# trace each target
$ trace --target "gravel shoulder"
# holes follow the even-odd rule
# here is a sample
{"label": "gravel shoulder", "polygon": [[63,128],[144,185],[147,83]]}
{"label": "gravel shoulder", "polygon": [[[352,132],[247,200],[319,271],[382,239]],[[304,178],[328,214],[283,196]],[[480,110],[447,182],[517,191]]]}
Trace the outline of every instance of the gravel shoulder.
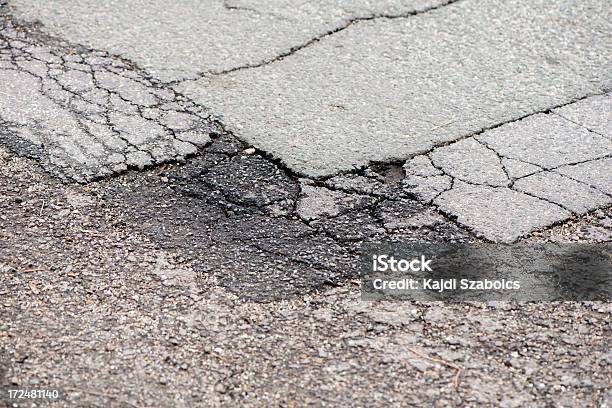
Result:
{"label": "gravel shoulder", "polygon": [[[367,303],[360,301],[358,283],[349,275],[317,280],[316,272],[295,291],[272,292],[254,298],[258,283],[246,270],[231,271],[237,267],[234,249],[218,244],[216,256],[206,251],[197,252],[212,257],[214,268],[202,270],[205,258],[190,257],[186,247],[200,245],[206,221],[194,224],[187,209],[180,209],[181,201],[164,200],[177,216],[172,225],[165,217],[163,208],[128,223],[136,208],[147,208],[145,180],[158,191],[166,189],[171,176],[191,168],[185,166],[130,173],[111,180],[83,185],[66,185],[44,174],[36,164],[0,149],[0,271],[2,278],[0,320],[1,379],[11,386],[64,387],[67,399],[54,406],[268,406],[272,405],[499,406],[603,406],[610,403],[609,303],[552,303],[518,304]],[[611,212],[608,208],[535,233],[524,241],[560,240],[585,241],[609,240]],[[414,229],[414,234],[427,234],[448,240],[453,229],[455,239],[475,239],[450,223],[436,233],[435,223]],[[211,209],[195,201],[199,219],[210,219]],[[140,188],[125,205],[120,192],[135,186]],[[248,192],[234,191],[233,201],[249,198]],[[253,210],[251,218],[277,219]],[[156,239],[151,226],[161,229]],[[278,258],[268,257],[266,262],[278,263]],[[459,367],[458,387],[453,383]],[[222,173],[215,178],[223,183]]]}

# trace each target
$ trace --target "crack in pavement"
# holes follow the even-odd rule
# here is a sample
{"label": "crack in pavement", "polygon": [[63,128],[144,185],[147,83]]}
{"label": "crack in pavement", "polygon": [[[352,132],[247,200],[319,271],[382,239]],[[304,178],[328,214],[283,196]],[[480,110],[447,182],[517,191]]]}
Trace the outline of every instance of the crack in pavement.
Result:
{"label": "crack in pavement", "polygon": [[[423,380],[435,393],[408,393],[407,405],[486,403],[551,404],[564,397],[568,402],[605,400],[605,376],[588,377],[588,370],[572,371],[573,365],[586,368],[605,362],[605,312],[582,314],[581,306],[510,310],[512,305],[372,305],[359,302],[358,292],[349,300],[324,290],[330,286],[351,287],[351,279],[357,276],[363,243],[424,241],[463,242],[476,239],[465,230],[473,224],[439,203],[431,207],[412,199],[416,195],[406,188],[403,169],[416,159],[450,179],[449,188],[432,199],[462,187],[474,196],[490,190],[506,191],[501,178],[492,177],[491,185],[460,182],[441,155],[435,165],[430,159],[440,147],[402,163],[374,164],[322,180],[300,179],[271,154],[247,146],[218,124],[209,132],[211,140],[183,165],[151,163],[157,167],[118,175],[115,172],[85,186],[63,183],[27,168],[31,161],[4,154],[0,145],[0,253],[18,268],[4,268],[0,259],[0,272],[5,283],[3,306],[12,318],[0,324],[8,347],[0,347],[0,360],[6,360],[12,384],[25,383],[33,378],[58,378],[76,384],[90,382],[92,389],[126,394],[126,403],[142,405],[252,402],[253,389],[271,404],[288,402],[274,392],[289,384],[291,397],[345,402],[325,384],[302,387],[304,378],[322,378],[331,372],[342,373],[348,392],[340,392],[356,400],[353,383],[371,383],[393,392],[398,371]],[[90,75],[94,90],[105,90],[101,102],[89,101],[90,118],[130,147],[152,154],[151,146],[134,143],[128,132],[110,116],[120,109],[163,128],[168,137],[176,138],[182,129],[147,116],[148,106],[139,97],[122,93],[143,84],[148,93],[158,83],[127,61],[108,56],[112,61],[122,61],[116,73],[114,65],[93,70],[127,77],[128,87],[110,87],[98,75],[61,56],[60,73],[51,75],[49,68],[36,78],[56,85],[51,105],[74,115],[77,130],[94,139],[101,133],[91,133],[81,119],[80,93],[70,87],[79,81],[62,82],[65,73]],[[475,145],[495,155],[489,167],[486,154],[472,157],[482,158],[485,167],[499,168],[507,180],[560,171],[560,176],[603,189],[605,179],[592,174],[611,157],[586,158],[553,165],[518,154],[514,163],[501,154],[520,143],[490,146],[474,136]],[[405,356],[416,345],[438,361],[481,361],[488,363],[466,371],[460,393],[447,393],[448,374]],[[11,128],[10,143],[24,143],[15,133],[32,128],[39,130],[45,123],[0,120],[0,131]],[[197,117],[205,125],[208,117],[178,94],[171,110]],[[47,351],[71,362],[72,370],[53,370],[54,364],[35,364]],[[535,372],[528,358],[551,357],[562,364]],[[89,404],[124,403],[112,396],[98,393],[98,401]],[[195,378],[201,392],[180,393]],[[360,367],[387,367],[374,377]],[[532,372],[517,386],[516,369]],[[13,149],[20,154],[41,147],[27,145]],[[131,396],[134,377],[144,391]],[[540,164],[537,171],[525,166],[529,160]],[[521,177],[511,177],[518,170],[534,171]],[[371,392],[356,396],[367,405]],[[32,262],[50,269],[32,270]],[[581,341],[581,334],[590,333],[590,342]],[[300,389],[315,389],[313,394],[300,394]],[[278,303],[257,305],[243,300]],[[578,341],[581,353],[571,353]],[[568,322],[588,322],[582,325],[568,326]],[[50,99],[48,89],[37,91]],[[532,337],[534,325],[543,327]],[[176,254],[169,263],[163,255]],[[488,383],[485,396],[480,385]],[[509,208],[500,206],[497,216]],[[161,378],[150,372],[167,373]]]}
{"label": "crack in pavement", "polygon": [[[489,126],[483,127],[461,136],[450,141],[445,141],[434,143],[429,146],[410,155],[406,159],[400,160],[393,160],[387,161],[395,163],[400,162],[403,164],[415,157],[424,155],[427,156],[437,149],[462,141],[466,139],[474,138],[488,131],[494,130],[501,127],[518,122],[538,114],[557,114],[555,110],[573,105],[579,102],[587,100],[594,97],[612,95],[612,89],[605,89],[595,92],[591,92],[584,95],[578,96],[568,101],[552,106],[530,112],[518,117],[499,122]],[[312,180],[325,181],[343,175],[354,175],[367,170],[381,162],[373,160],[364,165],[348,170],[341,170],[332,175],[311,178]],[[297,176],[306,177],[302,174],[294,171],[289,168],[278,158],[274,158],[275,162],[284,167]],[[570,121],[592,132],[607,138],[612,137],[601,133],[593,131],[586,127],[573,121]],[[445,126],[449,124],[447,123],[439,126]],[[270,157],[274,157],[268,153],[266,153]],[[512,158],[514,161],[519,159]]]}
{"label": "crack in pavement", "polygon": [[[129,148],[135,150],[132,154],[131,161],[131,165],[135,167],[141,167],[147,164],[163,163],[163,162],[175,159],[182,160],[185,156],[197,153],[194,150],[194,146],[190,146],[190,140],[181,140],[182,144],[182,148],[186,152],[173,152],[171,147],[170,152],[164,151],[169,149],[157,149],[154,156],[150,146],[137,146],[123,135],[130,132],[130,128],[133,128],[133,123],[127,123],[122,130],[114,123],[112,123],[107,112],[104,115],[102,115],[105,121],[101,126],[105,126],[118,138],[123,142],[127,144]],[[134,107],[137,113],[137,119],[143,119],[151,123],[154,127],[161,124],[150,118],[143,117],[142,113],[143,107],[137,104],[117,93],[105,97],[112,97],[116,104],[127,106],[128,105]],[[76,125],[85,136],[93,137],[88,128],[86,123],[84,123],[82,118],[76,117]],[[506,121],[484,128],[482,128],[478,131],[466,135],[462,138],[467,138],[473,135],[488,129],[493,129],[498,126],[501,126],[512,121]],[[60,83],[61,91],[68,92],[76,99],[83,97],[79,93]],[[120,161],[118,155],[113,158],[119,162],[112,164],[116,167],[117,171],[121,171],[127,167],[124,159]],[[161,123],[164,132],[168,138],[176,139],[174,129],[168,127]],[[425,10],[408,13],[404,15],[411,15],[423,13],[432,9],[440,8],[453,2],[450,2],[439,5],[430,7]],[[200,142],[195,147],[200,147],[208,142],[206,136],[200,135]],[[87,147],[81,146],[78,152],[69,152],[83,159],[82,151]],[[115,170],[102,167],[103,168],[97,170],[102,173],[109,174]],[[147,78],[149,82],[155,82],[141,70],[139,71]],[[99,88],[96,76],[93,75],[94,86]],[[126,60],[121,61],[128,66],[134,66],[134,64]],[[381,14],[374,18],[392,18]],[[441,144],[439,142],[428,150],[432,150]],[[213,125],[210,120],[205,126],[213,127]],[[209,119],[207,116],[198,118],[204,121]],[[352,173],[353,171],[339,172],[335,174]],[[66,154],[65,150],[60,148],[59,153]],[[176,96],[185,97],[174,91]],[[88,175],[85,179],[97,177]],[[272,158],[272,154],[266,153],[269,158]],[[66,166],[65,161],[59,165]],[[533,114],[532,111],[523,117]],[[542,111],[547,111],[555,108],[550,108]],[[401,18],[400,14],[394,17]],[[555,107],[560,107],[566,104],[562,104]],[[201,110],[205,110],[199,106],[197,107]],[[65,138],[68,135],[60,135]],[[109,149],[106,145],[102,147]],[[279,159],[277,163],[282,164]],[[148,82],[147,86],[152,85]],[[104,145],[104,139],[101,143]],[[46,78],[38,78],[42,80]],[[35,149],[32,146],[31,150]],[[109,104],[107,100],[106,105]],[[95,102],[92,104],[95,106]],[[82,112],[76,112],[79,114]],[[519,119],[512,120],[521,120]]]}
{"label": "crack in pavement", "polygon": [[602,95],[586,99],[579,103],[568,106],[558,108],[553,110],[553,113],[561,116],[566,119],[584,127],[592,132],[597,133],[608,138],[612,139],[612,120],[608,119],[612,116],[612,93]]}
{"label": "crack in pavement", "polygon": [[[92,0],[76,4],[65,0],[51,0],[43,5],[35,1],[19,0],[9,6],[17,17],[27,21],[41,21],[49,32],[72,41],[128,57],[169,84],[190,78],[194,79],[209,71],[217,72],[273,58],[322,34],[342,27],[350,21],[358,18],[393,17],[412,11],[416,13],[449,0],[385,0],[381,2],[366,0],[331,2],[326,1],[278,0],[263,3],[251,0],[215,0],[204,3],[194,0],[181,1],[169,9],[163,0],[146,1],[135,0],[119,3],[110,9]],[[108,29],[103,32],[95,29],[99,20],[105,20]]]}
{"label": "crack in pavement", "polygon": [[[512,179],[512,183],[508,186],[511,188],[515,181],[521,180],[530,176],[536,175],[541,173],[550,172],[554,172],[564,177],[585,185],[599,191],[603,194],[610,196],[611,194],[603,189],[599,186],[590,183],[583,180],[576,179],[569,176],[569,175],[557,172],[558,169],[568,166],[573,166],[581,164],[589,163],[601,160],[606,159],[612,158],[612,153],[603,156],[590,159],[563,164],[555,167],[551,167],[543,169],[542,168],[531,173],[526,174],[522,176],[518,177]],[[531,163],[522,160],[523,163],[530,164],[534,166],[538,166]],[[513,160],[521,161],[517,159],[513,159]]]}
{"label": "crack in pavement", "polygon": [[[244,12],[253,13],[259,16],[268,15],[280,20],[285,20],[286,18],[279,14],[271,12],[263,12],[252,7],[242,6],[237,1],[237,4],[231,4],[232,0],[223,0],[222,6],[227,10],[234,11],[240,11]],[[199,76],[202,74],[198,74],[195,76]],[[170,81],[173,82],[175,81]]]}
{"label": "crack in pavement", "polygon": [[[299,45],[291,47],[290,49],[271,58],[255,63],[242,65],[219,71],[208,71],[200,73],[194,78],[178,81],[174,81],[167,83],[170,85],[176,85],[186,81],[190,81],[210,75],[215,76],[225,75],[233,72],[257,68],[275,63],[284,59],[324,39],[347,29],[355,24],[366,21],[370,21],[380,19],[396,19],[407,18],[418,15],[427,13],[464,0],[447,0],[442,3],[426,7],[419,10],[413,10],[406,12],[397,14],[377,13],[373,13],[368,16],[358,17],[349,19],[342,25],[321,34],[319,34]],[[232,7],[234,9],[257,11],[248,8]]]}
{"label": "crack in pavement", "polygon": [[571,119],[565,115],[564,115],[560,113],[555,109],[554,109],[550,112],[557,115],[564,119],[582,127],[589,131],[600,135],[604,137],[612,138],[612,135],[606,135],[591,128],[583,124]]}
{"label": "crack in pavement", "polygon": [[246,11],[255,13],[259,14],[261,13],[257,10],[252,8],[239,6],[237,5],[231,5],[229,0],[224,0],[223,3],[223,7],[227,9],[227,10],[231,10]]}

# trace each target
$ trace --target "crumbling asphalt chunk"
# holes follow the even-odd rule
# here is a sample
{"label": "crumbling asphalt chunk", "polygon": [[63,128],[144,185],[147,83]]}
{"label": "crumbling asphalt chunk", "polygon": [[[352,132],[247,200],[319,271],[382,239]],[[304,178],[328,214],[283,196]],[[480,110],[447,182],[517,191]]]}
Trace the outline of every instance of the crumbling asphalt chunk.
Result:
{"label": "crumbling asphalt chunk", "polygon": [[577,214],[583,214],[589,211],[605,206],[611,202],[611,197],[586,184],[571,179],[554,172],[541,172],[517,180],[514,185],[514,189],[555,203]]}
{"label": "crumbling asphalt chunk", "polygon": [[443,192],[449,190],[452,186],[453,179],[449,176],[444,174],[443,171],[435,167],[428,156],[424,155],[419,155],[406,162],[404,166],[406,177],[403,183],[405,189],[425,203],[430,203]]}
{"label": "crumbling asphalt chunk", "polygon": [[209,135],[216,127],[208,118],[207,110],[174,91],[166,88],[131,62],[104,52],[73,45],[58,39],[41,34],[36,25],[20,25],[7,14],[0,14],[0,81],[3,85],[3,96],[0,100],[0,140],[19,154],[36,158],[50,172],[58,176],[82,182],[122,172],[129,168],[138,168],[173,161],[182,161],[210,142]]}
{"label": "crumbling asphalt chunk", "polygon": [[534,164],[524,162],[516,159],[512,159],[504,157],[501,159],[501,163],[507,174],[510,179],[513,180],[521,178],[539,172],[543,170],[542,168]]}
{"label": "crumbling asphalt chunk", "polygon": [[586,185],[591,186],[610,195],[610,192],[612,184],[612,157],[604,157],[606,158],[597,159],[580,163],[567,165],[555,169],[555,172],[562,174],[574,180],[580,181]]}
{"label": "crumbling asphalt chunk", "polygon": [[446,222],[445,218],[430,207],[423,205],[415,200],[403,199],[395,201],[388,201],[377,207],[375,215],[383,221],[383,226],[388,232],[395,231],[400,231],[404,229],[412,229],[433,228]]}
{"label": "crumbling asphalt chunk", "polygon": [[554,114],[536,114],[519,121],[512,122],[484,133],[476,137],[479,141],[497,152],[500,156],[517,160],[536,165],[546,169],[552,169],[563,165],[582,162],[597,159],[612,153],[612,143],[609,139],[566,120]]}
{"label": "crumbling asphalt chunk", "polygon": [[476,184],[494,186],[506,186],[509,182],[507,175],[500,164],[500,159],[498,155],[473,138],[469,138],[435,150],[430,155],[432,162],[435,167],[444,169],[443,173],[448,175],[454,179],[458,179],[472,184]]}
{"label": "crumbling asphalt chunk", "polygon": [[329,189],[325,187],[319,187],[303,182],[301,184],[301,193],[297,205],[297,212],[300,218],[306,221],[311,221],[323,218],[332,218],[364,206],[366,202],[373,200],[368,196],[362,196]]}
{"label": "crumbling asphalt chunk", "polygon": [[381,198],[396,199],[406,195],[398,186],[404,180],[404,172],[401,166],[392,165],[393,169],[397,168],[398,175],[392,174],[383,175],[369,167],[357,170],[352,173],[341,174],[318,182],[321,185],[336,191],[341,191],[352,194],[366,195]]}

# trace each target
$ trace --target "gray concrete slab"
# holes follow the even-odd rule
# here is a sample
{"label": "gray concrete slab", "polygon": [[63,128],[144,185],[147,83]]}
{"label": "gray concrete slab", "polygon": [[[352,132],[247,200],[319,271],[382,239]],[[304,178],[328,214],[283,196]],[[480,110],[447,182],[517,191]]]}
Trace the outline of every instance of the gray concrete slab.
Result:
{"label": "gray concrete slab", "polygon": [[431,203],[480,235],[493,241],[513,241],[531,231],[567,219],[573,214],[580,214],[612,204],[612,140],[552,113],[534,115],[436,149],[426,155],[420,155],[407,161],[404,167],[406,176],[402,187],[424,202]]}
{"label": "gray concrete slab", "polygon": [[15,0],[10,2],[20,19],[41,21],[49,32],[73,42],[127,57],[157,77],[167,81],[198,76],[201,72],[219,72],[242,66],[255,65],[274,58],[317,37],[344,26],[354,19],[372,17],[378,15],[402,15],[446,3],[448,0],[340,0],[332,1],[274,0],[268,1],[238,0],[180,0],[169,3],[164,0],[133,0],[108,3],[95,0],[54,0],[42,2],[34,0]]}
{"label": "gray concrete slab", "polygon": [[236,135],[279,158],[292,169],[307,176],[322,177],[364,166],[370,162],[405,158],[428,150],[435,144],[452,140],[540,110],[546,110],[592,93],[599,93],[611,86],[610,8],[601,0],[548,2],[543,0],[475,1],[468,0],[405,19],[383,19],[361,22],[311,45],[282,60],[258,68],[241,70],[225,75],[212,75],[177,87],[200,102],[213,106],[215,112]]}

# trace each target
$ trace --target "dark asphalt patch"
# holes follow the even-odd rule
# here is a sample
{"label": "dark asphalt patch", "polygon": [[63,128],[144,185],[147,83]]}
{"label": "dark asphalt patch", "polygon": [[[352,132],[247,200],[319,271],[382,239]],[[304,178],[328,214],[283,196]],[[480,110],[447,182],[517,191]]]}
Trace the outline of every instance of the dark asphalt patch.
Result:
{"label": "dark asphalt patch", "polygon": [[[220,284],[239,296],[256,301],[268,301],[299,295],[330,286],[340,284],[358,276],[359,248],[365,242],[382,242],[402,240],[418,240],[432,242],[464,241],[472,238],[469,234],[439,215],[431,222],[431,209],[398,193],[376,197],[367,194],[349,193],[361,204],[345,209],[340,215],[325,217],[309,222],[300,218],[296,208],[301,195],[300,181],[265,158],[250,152],[230,135],[224,134],[216,139],[200,156],[183,165],[174,165],[144,173],[132,172],[119,178],[101,182],[93,189],[102,199],[103,205],[118,209],[119,217],[116,221],[144,235],[160,249],[179,251],[198,273],[215,276]],[[389,224],[389,216],[401,219],[412,217],[414,222]],[[317,185],[314,189],[329,189]]]}

